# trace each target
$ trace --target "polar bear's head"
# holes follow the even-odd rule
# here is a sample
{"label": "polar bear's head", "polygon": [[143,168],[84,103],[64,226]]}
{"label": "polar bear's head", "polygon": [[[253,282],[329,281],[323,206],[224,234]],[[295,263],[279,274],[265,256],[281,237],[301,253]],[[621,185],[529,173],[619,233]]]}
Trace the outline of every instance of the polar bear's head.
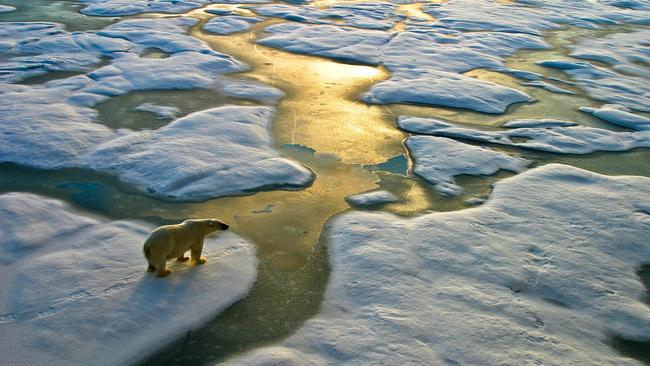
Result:
{"label": "polar bear's head", "polygon": [[212,233],[219,230],[227,230],[230,226],[217,219],[194,219],[185,221],[188,222],[200,229],[205,235]]}

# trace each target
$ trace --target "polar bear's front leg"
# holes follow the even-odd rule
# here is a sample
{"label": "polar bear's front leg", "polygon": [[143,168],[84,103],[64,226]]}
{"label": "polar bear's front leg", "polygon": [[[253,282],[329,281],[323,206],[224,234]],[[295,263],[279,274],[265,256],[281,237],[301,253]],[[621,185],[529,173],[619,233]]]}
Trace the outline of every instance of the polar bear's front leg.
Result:
{"label": "polar bear's front leg", "polygon": [[203,249],[204,243],[202,240],[197,242],[191,247],[191,259],[197,264],[202,264],[206,262],[206,258],[202,257],[201,254]]}
{"label": "polar bear's front leg", "polygon": [[155,266],[158,271],[157,272],[157,276],[160,277],[164,277],[170,274],[172,272],[168,269],[166,269],[166,259],[163,259],[160,261]]}

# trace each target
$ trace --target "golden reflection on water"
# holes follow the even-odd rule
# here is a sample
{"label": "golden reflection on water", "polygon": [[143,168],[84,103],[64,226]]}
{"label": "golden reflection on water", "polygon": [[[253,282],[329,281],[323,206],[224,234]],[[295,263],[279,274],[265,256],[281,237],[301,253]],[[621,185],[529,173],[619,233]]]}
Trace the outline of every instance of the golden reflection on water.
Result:
{"label": "golden reflection on water", "polygon": [[285,144],[298,143],[311,147],[321,153],[333,154],[339,157],[343,163],[366,164],[379,163],[404,152],[402,141],[407,135],[394,127],[393,117],[381,106],[362,104],[357,99],[359,94],[373,84],[388,77],[386,69],[367,66],[338,63],[323,58],[294,54],[256,44],[252,41],[262,37],[262,29],[274,21],[259,24],[252,32],[223,37],[208,34],[195,27],[191,34],[209,43],[215,49],[233,56],[248,63],[252,70],[241,75],[273,85],[287,94],[278,107],[278,115],[273,127],[273,133],[279,147]]}

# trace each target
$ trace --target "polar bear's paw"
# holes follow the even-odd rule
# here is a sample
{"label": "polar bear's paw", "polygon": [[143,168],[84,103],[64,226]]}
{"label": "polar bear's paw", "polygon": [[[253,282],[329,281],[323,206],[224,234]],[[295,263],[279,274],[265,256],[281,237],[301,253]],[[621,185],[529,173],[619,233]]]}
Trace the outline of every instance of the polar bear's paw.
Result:
{"label": "polar bear's paw", "polygon": [[160,277],[165,277],[171,273],[171,270],[167,269],[163,270],[165,271],[158,272],[157,276]]}

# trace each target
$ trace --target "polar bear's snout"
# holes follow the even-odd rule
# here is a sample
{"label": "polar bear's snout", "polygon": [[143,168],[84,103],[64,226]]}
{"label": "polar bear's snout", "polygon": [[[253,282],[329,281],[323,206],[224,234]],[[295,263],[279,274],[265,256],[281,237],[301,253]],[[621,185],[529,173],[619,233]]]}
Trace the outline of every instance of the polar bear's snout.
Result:
{"label": "polar bear's snout", "polygon": [[229,227],[229,225],[217,220],[215,220],[209,224],[209,226],[213,227],[217,226],[215,227],[219,230],[227,230]]}

